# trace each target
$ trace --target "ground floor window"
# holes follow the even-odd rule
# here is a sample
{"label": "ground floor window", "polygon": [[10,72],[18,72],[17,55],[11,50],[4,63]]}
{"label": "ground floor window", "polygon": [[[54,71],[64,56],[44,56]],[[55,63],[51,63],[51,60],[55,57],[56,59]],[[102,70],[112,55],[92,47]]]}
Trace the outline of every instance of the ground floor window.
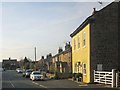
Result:
{"label": "ground floor window", "polygon": [[83,74],[86,75],[86,64],[84,62],[83,67]]}
{"label": "ground floor window", "polygon": [[77,73],[77,63],[75,63],[74,66],[74,73]]}

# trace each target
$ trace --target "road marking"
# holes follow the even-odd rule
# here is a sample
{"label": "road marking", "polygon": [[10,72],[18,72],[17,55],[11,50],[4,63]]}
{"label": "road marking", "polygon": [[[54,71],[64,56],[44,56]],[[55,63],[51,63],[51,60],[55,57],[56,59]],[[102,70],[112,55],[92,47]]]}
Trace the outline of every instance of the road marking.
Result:
{"label": "road marking", "polygon": [[31,83],[33,83],[40,86],[40,87],[47,88],[47,87],[43,85],[39,85],[39,83],[33,82]]}
{"label": "road marking", "polygon": [[80,84],[82,85],[78,85],[81,86],[89,86],[86,84]]}
{"label": "road marking", "polygon": [[9,81],[13,88],[15,88],[15,86],[11,83],[13,82]]}
{"label": "road marking", "polygon": [[31,82],[37,85],[39,85],[39,84],[35,82]]}
{"label": "road marking", "polygon": [[46,86],[40,85],[39,84],[40,87],[47,88]]}

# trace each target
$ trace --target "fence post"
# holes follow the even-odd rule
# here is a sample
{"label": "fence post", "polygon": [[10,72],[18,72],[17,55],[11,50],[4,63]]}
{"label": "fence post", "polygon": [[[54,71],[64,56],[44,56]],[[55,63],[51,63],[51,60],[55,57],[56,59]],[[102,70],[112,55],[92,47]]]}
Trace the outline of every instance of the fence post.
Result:
{"label": "fence post", "polygon": [[116,69],[112,69],[112,87],[115,87],[116,82],[115,77],[116,79]]}
{"label": "fence post", "polygon": [[116,76],[116,87],[118,87],[119,78],[118,75],[119,73],[117,71]]}
{"label": "fence post", "polygon": [[94,71],[94,83],[95,81],[95,69]]}

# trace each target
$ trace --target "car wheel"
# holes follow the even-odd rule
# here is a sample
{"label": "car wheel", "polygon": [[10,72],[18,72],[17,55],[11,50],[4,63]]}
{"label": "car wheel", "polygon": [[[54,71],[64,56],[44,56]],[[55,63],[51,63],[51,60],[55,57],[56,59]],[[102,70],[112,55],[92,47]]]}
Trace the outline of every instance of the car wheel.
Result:
{"label": "car wheel", "polygon": [[33,78],[32,81],[35,81]]}

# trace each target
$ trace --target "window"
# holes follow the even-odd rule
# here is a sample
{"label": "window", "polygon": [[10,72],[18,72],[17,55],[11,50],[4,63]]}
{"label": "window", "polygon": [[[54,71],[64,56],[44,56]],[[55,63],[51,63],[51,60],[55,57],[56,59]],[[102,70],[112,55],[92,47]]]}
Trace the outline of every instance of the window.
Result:
{"label": "window", "polygon": [[83,47],[87,46],[86,45],[86,32],[84,32],[83,35]]}
{"label": "window", "polygon": [[59,61],[61,61],[61,56],[59,56]]}
{"label": "window", "polygon": [[86,75],[86,64],[83,64],[83,74]]}
{"label": "window", "polygon": [[97,69],[98,71],[102,71],[102,64],[97,64]]}
{"label": "window", "polygon": [[78,48],[80,48],[80,36],[78,36]]}
{"label": "window", "polygon": [[76,42],[74,38],[74,51],[76,48]]}
{"label": "window", "polygon": [[77,73],[77,64],[75,62],[74,67],[74,73]]}

